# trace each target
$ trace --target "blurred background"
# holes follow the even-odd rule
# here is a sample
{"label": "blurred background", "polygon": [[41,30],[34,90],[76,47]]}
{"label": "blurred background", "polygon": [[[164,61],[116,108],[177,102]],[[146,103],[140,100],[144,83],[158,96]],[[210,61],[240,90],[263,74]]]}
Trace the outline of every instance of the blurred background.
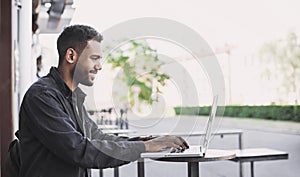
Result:
{"label": "blurred background", "polygon": [[[240,1],[236,0],[219,1],[215,0],[208,1],[200,0],[154,0],[150,1],[140,0],[119,1],[115,0],[108,1],[90,0],[32,0],[24,2],[20,0],[1,1],[1,61],[1,116],[1,161],[5,156],[5,150],[18,127],[18,110],[24,94],[30,85],[39,78],[47,74],[51,66],[57,66],[58,56],[56,49],[56,39],[65,26],[76,24],[84,24],[92,26],[101,32],[108,30],[114,25],[134,19],[148,17],[154,17],[172,20],[184,25],[198,33],[211,49],[211,51],[198,51],[202,57],[214,56],[220,66],[225,86],[225,98],[223,115],[224,119],[223,127],[231,127],[235,121],[235,128],[241,128],[247,132],[246,136],[250,140],[245,144],[257,143],[266,146],[276,146],[280,144],[277,138],[270,144],[264,144],[262,140],[255,142],[253,137],[262,136],[259,131],[281,132],[280,136],[285,140],[284,134],[292,134],[287,141],[292,144],[289,148],[278,146],[283,150],[288,151],[296,156],[290,164],[294,165],[300,162],[299,152],[300,116],[299,100],[300,96],[300,25],[299,21],[300,13],[298,9],[300,2],[296,0],[281,0],[277,1],[265,0]],[[211,81],[207,74],[206,68],[199,64],[193,54],[184,47],[174,42],[162,39],[150,38],[130,40],[109,52],[102,48],[108,54],[102,63],[104,68],[98,75],[93,88],[82,88],[89,93],[86,105],[93,118],[97,121],[105,110],[112,108],[116,111],[109,115],[115,120],[126,112],[129,123],[129,128],[138,128],[143,133],[165,131],[157,122],[164,122],[163,118],[175,118],[171,122],[188,115],[193,116],[208,116],[213,96]],[[146,119],[151,126],[147,131],[143,128]],[[246,122],[250,120],[259,121],[258,118],[272,122]],[[290,176],[296,175],[296,168],[292,168]],[[198,102],[182,101],[196,98]],[[275,137],[268,134],[266,138]]]}

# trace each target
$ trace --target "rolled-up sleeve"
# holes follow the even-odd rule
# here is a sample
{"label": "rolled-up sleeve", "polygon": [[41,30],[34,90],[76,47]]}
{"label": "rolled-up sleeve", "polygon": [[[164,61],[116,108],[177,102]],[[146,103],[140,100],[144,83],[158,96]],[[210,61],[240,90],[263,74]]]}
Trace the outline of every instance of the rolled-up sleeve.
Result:
{"label": "rolled-up sleeve", "polygon": [[91,168],[103,168],[119,166],[138,159],[140,155],[140,153],[145,152],[145,146],[143,142],[136,142],[128,141],[115,137],[104,134],[100,132],[95,133],[92,139],[90,139],[84,136],[75,128],[76,123],[68,114],[58,97],[61,96],[46,90],[33,96],[25,100],[31,103],[23,104],[24,106],[21,110],[23,114],[27,114],[27,125],[38,140],[54,154],[65,161],[82,167]]}

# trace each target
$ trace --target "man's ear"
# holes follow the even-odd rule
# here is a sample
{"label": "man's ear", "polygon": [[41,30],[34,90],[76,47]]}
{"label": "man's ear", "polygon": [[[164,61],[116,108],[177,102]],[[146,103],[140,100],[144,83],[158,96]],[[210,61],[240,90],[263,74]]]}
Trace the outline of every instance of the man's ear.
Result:
{"label": "man's ear", "polygon": [[76,63],[77,59],[77,52],[72,48],[68,48],[66,52],[65,57],[66,61],[71,64]]}

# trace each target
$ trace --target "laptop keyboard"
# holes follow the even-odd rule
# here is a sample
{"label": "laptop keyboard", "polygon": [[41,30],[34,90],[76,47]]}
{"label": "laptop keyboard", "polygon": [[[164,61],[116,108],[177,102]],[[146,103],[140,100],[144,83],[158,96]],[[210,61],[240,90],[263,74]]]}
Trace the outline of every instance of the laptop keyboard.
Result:
{"label": "laptop keyboard", "polygon": [[186,150],[182,149],[171,148],[170,154],[171,153],[181,153],[185,151]]}
{"label": "laptop keyboard", "polygon": [[199,153],[200,150],[200,153],[202,149],[201,145],[199,149],[199,146],[192,146],[188,149],[184,150],[173,148],[166,148],[161,150],[160,152],[167,153],[184,153],[182,152],[189,153]]}
{"label": "laptop keyboard", "polygon": [[201,147],[197,146],[193,146],[188,149],[184,150],[183,150],[172,148],[171,149],[171,153],[183,153],[181,152],[190,153],[196,153],[194,154],[201,152],[202,151],[202,147],[200,146]]}

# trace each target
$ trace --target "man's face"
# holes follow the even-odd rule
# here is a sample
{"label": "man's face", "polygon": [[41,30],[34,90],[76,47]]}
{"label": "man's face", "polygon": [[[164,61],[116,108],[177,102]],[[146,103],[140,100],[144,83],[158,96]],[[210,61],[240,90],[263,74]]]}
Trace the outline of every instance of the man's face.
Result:
{"label": "man's face", "polygon": [[73,78],[76,83],[88,86],[92,86],[94,82],[94,80],[98,71],[102,69],[102,68],[100,61],[101,57],[102,59],[102,54],[99,42],[93,40],[89,40],[87,45],[85,49],[84,49],[79,57],[78,61],[76,65],[74,76],[74,78]]}

